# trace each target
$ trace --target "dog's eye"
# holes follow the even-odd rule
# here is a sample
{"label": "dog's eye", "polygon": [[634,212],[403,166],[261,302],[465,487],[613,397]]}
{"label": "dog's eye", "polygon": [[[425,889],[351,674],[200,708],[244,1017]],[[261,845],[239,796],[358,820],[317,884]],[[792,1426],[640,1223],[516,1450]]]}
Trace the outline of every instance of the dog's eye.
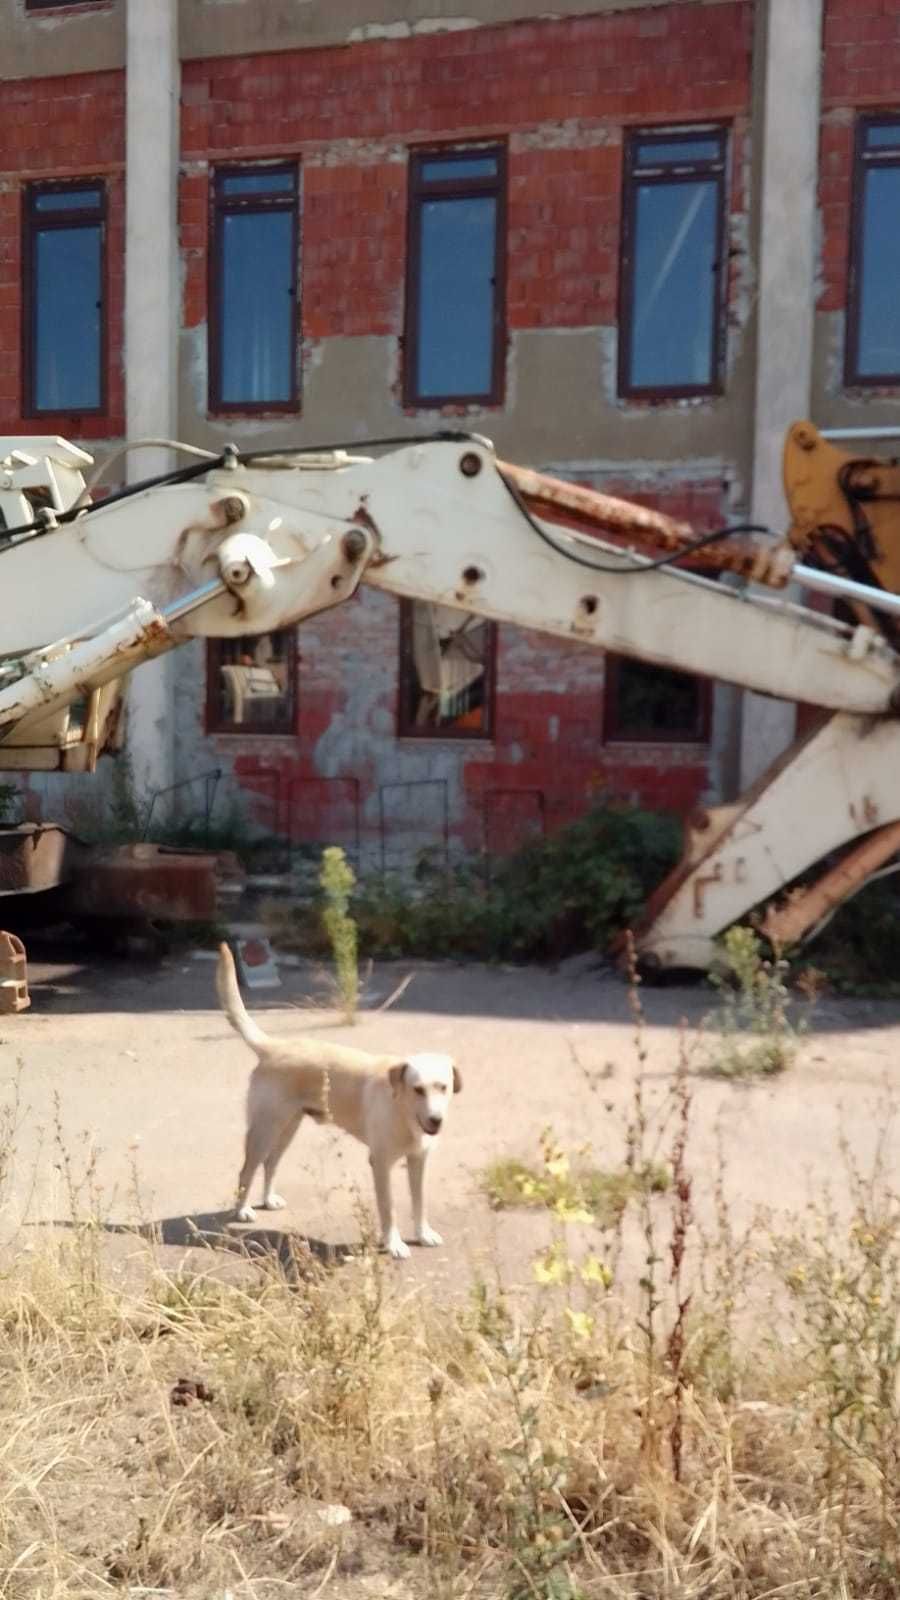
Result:
{"label": "dog's eye", "polygon": [[415,1093],[420,1096],[424,1096],[426,1091],[423,1086],[415,1086]]}

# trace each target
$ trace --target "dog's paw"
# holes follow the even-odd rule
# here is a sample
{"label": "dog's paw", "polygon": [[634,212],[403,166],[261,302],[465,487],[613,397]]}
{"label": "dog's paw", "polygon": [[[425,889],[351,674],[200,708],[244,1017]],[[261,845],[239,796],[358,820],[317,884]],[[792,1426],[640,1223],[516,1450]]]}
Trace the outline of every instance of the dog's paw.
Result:
{"label": "dog's paw", "polygon": [[426,1247],[434,1247],[441,1246],[443,1242],[442,1236],[427,1224],[424,1224],[417,1234],[417,1240],[420,1245]]}
{"label": "dog's paw", "polygon": [[395,1230],[387,1238],[385,1248],[394,1260],[400,1260],[407,1259],[410,1255],[410,1249],[400,1236],[399,1232]]}
{"label": "dog's paw", "polygon": [[261,1208],[265,1210],[277,1210],[285,1208],[287,1203],[285,1199],[275,1192],[271,1192],[266,1195],[261,1203]]}
{"label": "dog's paw", "polygon": [[235,1220],[242,1222],[251,1223],[256,1220],[256,1213],[252,1206],[245,1204],[236,1211]]}

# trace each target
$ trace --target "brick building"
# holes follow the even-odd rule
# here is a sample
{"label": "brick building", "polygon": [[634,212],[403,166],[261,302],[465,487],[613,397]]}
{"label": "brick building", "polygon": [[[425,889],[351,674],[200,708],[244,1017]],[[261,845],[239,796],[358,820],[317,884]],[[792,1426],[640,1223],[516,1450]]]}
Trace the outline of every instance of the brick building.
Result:
{"label": "brick building", "polygon": [[[426,432],[446,419],[489,435],[505,457],[643,500],[707,527],[748,515],[781,526],[780,437],[793,417],[810,413],[821,426],[893,422],[900,375],[900,205],[900,0],[572,0],[547,17],[541,0],[426,0],[1,0],[5,113],[0,198],[0,432],[60,433],[101,454],[126,436],[176,437],[198,445],[350,442]],[[190,780],[180,804],[199,805],[204,773],[223,769],[218,804],[241,802],[256,825],[286,838],[405,852],[450,841],[487,849],[579,814],[602,791],[685,812],[703,795],[722,799],[755,774],[791,735],[794,708],[503,627],[476,626],[447,645],[450,618],[367,591],[353,604],[278,637],[188,648],[139,672],[130,686],[129,745],[143,794]],[[31,808],[55,809],[79,780],[31,776]],[[439,693],[428,669],[442,641],[456,661],[452,692]],[[133,459],[135,477],[153,469],[153,453]]]}

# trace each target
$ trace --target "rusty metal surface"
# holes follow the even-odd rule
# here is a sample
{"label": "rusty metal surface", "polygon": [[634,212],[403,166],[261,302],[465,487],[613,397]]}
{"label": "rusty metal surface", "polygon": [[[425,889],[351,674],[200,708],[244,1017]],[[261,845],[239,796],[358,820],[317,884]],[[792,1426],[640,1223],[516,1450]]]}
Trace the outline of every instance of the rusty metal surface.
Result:
{"label": "rusty metal surface", "polygon": [[[702,534],[690,524],[637,504],[499,460],[497,469],[520,494],[531,514],[571,530],[605,537],[614,542],[627,540],[645,554],[684,550]],[[796,555],[790,545],[746,534],[736,534],[690,553],[691,570],[732,572],[776,588],[786,585]]]}
{"label": "rusty metal surface", "polygon": [[839,862],[802,890],[793,891],[782,904],[769,906],[759,927],[772,944],[786,945],[801,939],[830,911],[852,894],[875,872],[900,851],[900,822],[894,822],[874,830],[847,852]]}
{"label": "rusty metal surface", "polygon": [[24,823],[12,826],[0,826],[0,895],[31,894],[52,889],[68,882],[84,856],[86,846],[61,826]]}
{"label": "rusty metal surface", "polygon": [[175,923],[213,920],[217,912],[217,892],[218,858],[214,853],[169,851],[150,843],[122,847],[95,855],[77,875],[68,895],[68,905],[72,914],[111,920],[163,921]]}

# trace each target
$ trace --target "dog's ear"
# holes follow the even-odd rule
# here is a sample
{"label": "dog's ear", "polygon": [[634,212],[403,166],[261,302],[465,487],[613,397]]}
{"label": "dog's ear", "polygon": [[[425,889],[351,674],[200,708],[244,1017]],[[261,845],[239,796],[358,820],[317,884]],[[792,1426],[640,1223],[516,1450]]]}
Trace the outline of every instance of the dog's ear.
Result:
{"label": "dog's ear", "polygon": [[408,1066],[408,1062],[402,1062],[389,1067],[388,1076],[392,1088],[395,1093],[398,1093],[404,1081]]}
{"label": "dog's ear", "polygon": [[462,1091],[463,1083],[462,1076],[455,1062],[452,1067],[452,1073],[453,1093],[457,1094]]}

